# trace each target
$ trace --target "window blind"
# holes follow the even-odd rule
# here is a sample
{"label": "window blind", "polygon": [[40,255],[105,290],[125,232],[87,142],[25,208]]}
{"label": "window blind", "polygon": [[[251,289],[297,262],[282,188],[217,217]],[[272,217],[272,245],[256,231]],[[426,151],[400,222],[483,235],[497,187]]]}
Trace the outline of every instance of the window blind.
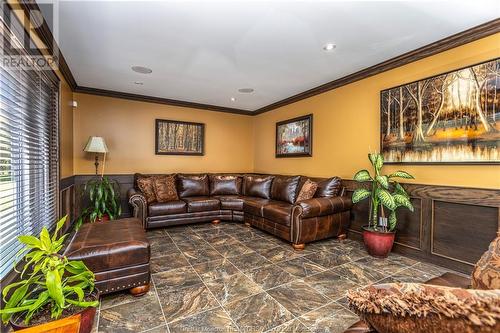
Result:
{"label": "window blind", "polygon": [[[58,85],[42,68],[36,67],[14,66],[11,62],[1,61],[0,70],[0,253],[1,257],[0,268],[0,279],[7,275],[17,259],[16,254],[22,247],[16,236],[25,234],[37,236],[44,225],[50,229],[55,225],[58,214],[57,200],[58,196],[58,160],[59,154],[58,139]],[[2,60],[10,57],[30,63],[30,56],[4,19],[0,17],[1,52]]]}

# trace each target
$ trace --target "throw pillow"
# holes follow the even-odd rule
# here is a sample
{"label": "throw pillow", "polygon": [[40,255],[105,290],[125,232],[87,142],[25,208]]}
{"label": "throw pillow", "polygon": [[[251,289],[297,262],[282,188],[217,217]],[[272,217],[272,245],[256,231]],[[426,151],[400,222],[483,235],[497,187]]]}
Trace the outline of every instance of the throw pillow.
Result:
{"label": "throw pillow", "polygon": [[243,195],[249,196],[260,197],[266,199],[270,199],[270,193],[271,187],[274,177],[275,176],[260,176],[255,175],[255,176],[244,176]]}
{"label": "throw pillow", "polygon": [[326,179],[319,181],[318,182],[318,187],[314,196],[315,197],[333,197],[338,195],[340,191],[342,185],[341,184],[341,179],[338,177],[334,177]]}
{"label": "throw pillow", "polygon": [[198,196],[209,196],[209,179],[208,175],[204,174],[202,175],[177,175],[177,179],[178,185],[179,196],[183,198],[185,197]]}
{"label": "throw pillow", "polygon": [[295,202],[297,193],[297,188],[299,184],[300,180],[300,176],[275,176],[275,177],[272,183],[271,190],[270,194],[272,199],[280,201],[284,201],[292,204]]}
{"label": "throw pillow", "polygon": [[153,186],[153,181],[155,177],[153,176],[144,176],[140,175],[142,176],[137,176],[137,180],[136,181],[138,188],[144,195],[148,204],[150,204],[156,202],[156,197]]}
{"label": "throw pillow", "polygon": [[217,195],[237,195],[240,193],[242,180],[241,177],[236,176],[232,175],[210,175],[210,196]]}
{"label": "throw pillow", "polygon": [[471,283],[473,289],[500,289],[500,231],[499,235],[490,243],[489,248],[482,256],[475,266],[475,267],[472,273],[472,279]]}
{"label": "throw pillow", "polygon": [[175,175],[161,175],[163,176],[158,176],[154,178],[153,182],[153,186],[155,195],[158,202],[166,202],[179,200],[177,193],[175,182]]}
{"label": "throw pillow", "polygon": [[306,200],[313,198],[318,187],[317,183],[312,181],[308,178],[305,183],[303,185],[297,197],[296,202],[298,202]]}
{"label": "throw pillow", "polygon": [[488,333],[500,332],[500,290],[471,290],[413,283],[391,283],[369,286],[348,292],[349,307],[355,312],[368,324],[380,333],[427,333],[456,332],[471,333],[475,332]]}

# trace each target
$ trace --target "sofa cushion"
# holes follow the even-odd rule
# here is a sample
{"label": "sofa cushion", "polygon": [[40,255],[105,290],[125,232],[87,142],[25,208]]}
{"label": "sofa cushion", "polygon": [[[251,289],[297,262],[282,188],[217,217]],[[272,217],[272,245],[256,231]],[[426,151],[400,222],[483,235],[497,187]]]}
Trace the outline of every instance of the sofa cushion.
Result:
{"label": "sofa cushion", "polygon": [[271,188],[271,198],[274,200],[283,201],[288,203],[293,204],[297,195],[297,190],[300,179],[300,176],[275,176]]}
{"label": "sofa cushion", "polygon": [[219,195],[239,195],[241,191],[242,180],[241,177],[232,175],[210,175],[210,196]]}
{"label": "sofa cushion", "polygon": [[157,202],[162,202],[175,201],[179,200],[176,187],[175,179],[175,175],[161,175],[153,178],[153,187]]}
{"label": "sofa cushion", "polygon": [[315,193],[314,197],[330,197],[337,196],[339,193],[342,185],[341,180],[339,177],[334,177],[330,178],[318,181],[318,187]]}
{"label": "sofa cushion", "polygon": [[219,210],[220,208],[220,201],[215,198],[211,198],[207,196],[201,196],[197,197],[188,197],[183,199],[187,204],[187,210],[189,213],[196,212],[201,212]]}
{"label": "sofa cushion", "polygon": [[147,176],[138,174],[137,176],[136,174],[136,181],[137,187],[143,194],[148,204],[155,202],[156,202],[156,196],[154,190],[154,184],[153,186],[154,177],[152,176]]}
{"label": "sofa cushion", "polygon": [[213,196],[213,198],[219,200],[221,209],[226,210],[231,210],[242,211],[243,207],[244,197],[236,195],[216,195],[218,196]]}
{"label": "sofa cushion", "polygon": [[291,217],[291,213],[293,205],[282,201],[270,203],[264,206],[262,210],[263,212],[263,217],[272,221],[283,225],[290,226]]}
{"label": "sofa cushion", "polygon": [[187,213],[187,203],[181,200],[177,200],[173,201],[158,203],[160,202],[153,203],[148,205],[148,216],[161,216],[174,214]]}
{"label": "sofa cushion", "polygon": [[477,289],[500,289],[500,234],[490,243],[489,248],[482,256],[475,266],[472,273],[472,288]]}
{"label": "sofa cushion", "polygon": [[348,292],[349,307],[370,325],[379,332],[421,333],[436,332],[474,332],[491,333],[500,331],[500,290],[477,290],[445,287],[432,285],[409,283],[392,283],[369,286]]}
{"label": "sofa cushion", "polygon": [[208,175],[177,175],[177,179],[178,193],[181,198],[187,197],[200,196],[209,196],[209,180]]}
{"label": "sofa cushion", "polygon": [[245,196],[243,199],[243,210],[244,212],[252,215],[257,216],[263,217],[263,207],[268,204],[273,202],[272,200],[256,197],[249,197]]}
{"label": "sofa cushion", "polygon": [[302,186],[297,196],[296,201],[297,202],[308,200],[314,197],[314,195],[318,187],[318,183],[314,182],[309,179],[307,179]]}
{"label": "sofa cushion", "polygon": [[270,193],[271,187],[274,177],[275,176],[264,176],[253,175],[249,176],[245,176],[243,184],[244,189],[243,194],[246,196],[258,197],[266,199],[270,199]]}

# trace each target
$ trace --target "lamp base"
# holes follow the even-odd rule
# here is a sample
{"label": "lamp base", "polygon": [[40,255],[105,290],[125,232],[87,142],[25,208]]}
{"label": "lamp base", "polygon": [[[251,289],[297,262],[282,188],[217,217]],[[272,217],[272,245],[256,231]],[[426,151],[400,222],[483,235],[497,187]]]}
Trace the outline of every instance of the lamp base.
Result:
{"label": "lamp base", "polygon": [[99,163],[98,156],[97,152],[95,156],[95,161],[94,166],[95,164],[95,174],[98,175],[98,169]]}

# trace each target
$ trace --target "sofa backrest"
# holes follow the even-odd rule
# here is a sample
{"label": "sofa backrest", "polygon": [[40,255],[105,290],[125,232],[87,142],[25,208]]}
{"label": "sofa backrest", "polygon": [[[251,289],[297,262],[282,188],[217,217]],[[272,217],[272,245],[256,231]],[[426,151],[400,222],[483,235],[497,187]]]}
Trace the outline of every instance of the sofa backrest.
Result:
{"label": "sofa backrest", "polygon": [[298,194],[298,187],[301,177],[302,176],[286,176],[276,175],[272,183],[271,190],[271,198],[275,200],[284,201],[293,204]]}
{"label": "sofa backrest", "polygon": [[193,175],[181,174],[177,174],[177,189],[179,197],[205,196],[209,196],[209,177],[207,174]]}
{"label": "sofa backrest", "polygon": [[247,196],[251,196],[260,197],[266,199],[270,199],[271,197],[270,193],[272,184],[274,177],[273,175],[245,175],[243,179],[243,189],[242,194]]}
{"label": "sofa backrest", "polygon": [[212,174],[209,176],[210,182],[210,196],[217,195],[237,195],[241,194],[241,191],[243,179],[240,175],[230,174]]}

